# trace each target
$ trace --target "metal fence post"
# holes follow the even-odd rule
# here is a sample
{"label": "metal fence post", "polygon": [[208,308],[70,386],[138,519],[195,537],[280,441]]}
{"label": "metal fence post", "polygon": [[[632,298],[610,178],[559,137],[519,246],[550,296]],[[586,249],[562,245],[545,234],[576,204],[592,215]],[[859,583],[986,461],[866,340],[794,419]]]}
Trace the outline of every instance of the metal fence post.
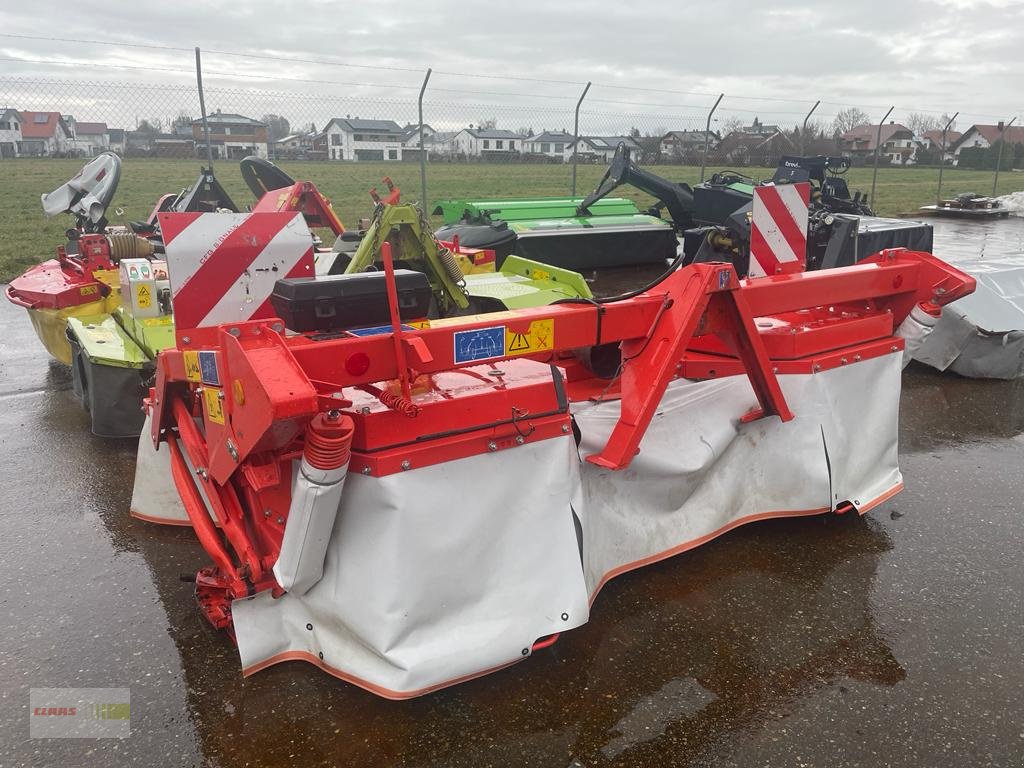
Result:
{"label": "metal fence post", "polygon": [[576,197],[577,175],[578,146],[579,138],[579,114],[582,103],[586,96],[591,86],[591,82],[588,81],[575,107],[574,128],[574,137],[572,163],[571,197]]}
{"label": "metal fence post", "polygon": [[940,163],[937,194],[936,199],[937,206],[941,203],[941,196],[943,172],[945,163],[945,153],[947,145],[946,139],[948,130],[957,117],[960,112],[956,112],[945,125],[942,132],[942,142],[940,154]]}
{"label": "metal fence post", "polygon": [[821,102],[817,100],[805,117],[803,123],[800,134],[800,153],[802,157],[805,152],[805,137],[808,121]]}
{"label": "metal fence post", "polygon": [[195,47],[195,61],[198,93],[206,147],[207,152],[208,168],[212,173],[213,170],[213,156],[206,110],[202,78],[201,59],[201,54],[199,46]]}
{"label": "metal fence post", "polygon": [[1003,126],[1003,127],[1000,133],[999,146],[997,153],[997,159],[993,183],[992,194],[993,198],[996,194],[996,190],[999,176],[1003,146],[1005,142],[1005,136],[1006,130],[1015,122],[1016,116]]}
{"label": "metal fence post", "polygon": [[432,72],[432,68],[428,68],[419,92],[418,103],[418,124],[420,161],[421,193],[421,204],[425,215],[429,216],[427,197],[426,155],[424,146],[423,111],[423,99],[426,88]]}
{"label": "metal fence post", "polygon": [[701,165],[700,182],[704,182],[706,163],[710,140],[710,125],[712,117],[723,97],[725,93],[721,93],[708,113],[706,124],[704,148],[703,151]]}
{"label": "metal fence post", "polygon": [[869,201],[871,205],[875,205],[875,193],[881,141],[881,135],[882,129],[886,120],[894,109],[894,106],[891,106],[878,125],[876,137],[876,144],[874,160],[874,166],[872,182],[872,189]]}

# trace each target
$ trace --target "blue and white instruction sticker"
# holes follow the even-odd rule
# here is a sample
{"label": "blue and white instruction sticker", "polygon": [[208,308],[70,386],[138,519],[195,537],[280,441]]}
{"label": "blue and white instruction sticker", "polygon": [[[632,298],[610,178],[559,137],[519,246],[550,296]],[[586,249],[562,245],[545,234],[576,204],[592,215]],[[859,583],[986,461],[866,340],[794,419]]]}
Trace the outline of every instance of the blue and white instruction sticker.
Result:
{"label": "blue and white instruction sticker", "polygon": [[459,364],[505,356],[505,326],[499,326],[456,332],[454,336],[454,363]]}
{"label": "blue and white instruction sticker", "polygon": [[209,385],[221,386],[215,351],[199,351],[199,364],[202,382]]}

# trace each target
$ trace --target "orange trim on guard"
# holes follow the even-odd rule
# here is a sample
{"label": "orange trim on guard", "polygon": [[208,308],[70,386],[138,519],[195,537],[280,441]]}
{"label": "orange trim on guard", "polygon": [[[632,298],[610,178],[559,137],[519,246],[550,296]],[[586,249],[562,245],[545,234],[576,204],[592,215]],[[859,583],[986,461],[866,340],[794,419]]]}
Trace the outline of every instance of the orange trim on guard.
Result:
{"label": "orange trim on guard", "polygon": [[897,485],[879,496],[863,505],[857,510],[859,515],[863,515],[868,511],[888,500],[904,490],[904,484],[901,480]]}
{"label": "orange trim on guard", "polygon": [[658,553],[615,568],[606,573],[591,594],[589,602],[592,606],[600,590],[612,579],[623,574],[671,557],[702,545],[744,524],[767,519],[819,515],[830,511],[830,507],[824,507],[807,510],[780,511],[754,514],[739,518],[722,527],[702,536]]}
{"label": "orange trim on guard", "polygon": [[142,514],[132,509],[130,512],[130,516],[139,520],[151,523],[165,525],[183,527],[192,527],[191,521],[187,519],[184,520],[176,519],[161,518]]}
{"label": "orange trim on guard", "polygon": [[455,679],[412,691],[396,691],[376,685],[331,666],[316,656],[306,651],[290,651],[277,654],[264,661],[243,668],[243,676],[247,677],[275,664],[287,661],[306,661],[337,678],[362,688],[381,697],[393,700],[405,700],[428,694],[438,690],[493,673],[517,663],[523,659],[519,658],[484,670],[459,677]]}

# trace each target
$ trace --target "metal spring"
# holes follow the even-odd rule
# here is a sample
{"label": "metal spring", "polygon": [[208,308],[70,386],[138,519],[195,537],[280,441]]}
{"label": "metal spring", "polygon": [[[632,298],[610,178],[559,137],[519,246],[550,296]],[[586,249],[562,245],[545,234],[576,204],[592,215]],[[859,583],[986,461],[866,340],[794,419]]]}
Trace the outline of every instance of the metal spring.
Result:
{"label": "metal spring", "polygon": [[450,249],[443,247],[438,247],[438,256],[449,278],[457,284],[461,285],[464,281],[464,275],[455,256]]}
{"label": "metal spring", "polygon": [[401,396],[383,390],[378,396],[379,401],[389,408],[396,411],[409,418],[414,418],[419,415],[420,408],[415,404]]}
{"label": "metal spring", "polygon": [[374,396],[385,406],[409,418],[414,418],[418,416],[420,412],[420,408],[414,403],[401,396],[381,389],[371,384],[366,384],[359,387],[362,390]]}
{"label": "metal spring", "polygon": [[309,424],[306,430],[303,457],[309,464],[317,469],[326,470],[336,469],[348,463],[354,428],[354,425],[350,417],[333,411],[326,414],[318,414]]}

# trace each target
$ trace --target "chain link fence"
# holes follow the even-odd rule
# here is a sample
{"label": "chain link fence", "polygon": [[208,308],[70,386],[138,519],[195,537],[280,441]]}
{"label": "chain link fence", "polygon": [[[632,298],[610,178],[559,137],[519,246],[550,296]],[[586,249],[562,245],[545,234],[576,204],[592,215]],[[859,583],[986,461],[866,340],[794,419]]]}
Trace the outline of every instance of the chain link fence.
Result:
{"label": "chain link fence", "polygon": [[[420,196],[427,197],[430,177],[448,166],[507,166],[502,176],[477,172],[478,195],[512,195],[531,179],[533,195],[583,193],[591,187],[621,142],[639,165],[664,167],[659,173],[677,180],[695,181],[725,167],[763,179],[784,155],[845,155],[854,166],[938,167],[944,165],[1001,170],[1024,169],[1024,129],[1011,122],[1012,114],[998,120],[982,115],[951,120],[957,112],[854,106],[837,101],[709,94],[631,86],[458,73],[312,62],[295,78],[268,72],[268,57],[287,72],[289,59],[214,51],[203,79],[209,141],[204,127],[191,51],[169,48],[161,59],[145,64],[86,65],[63,59],[28,61],[39,70],[61,68],[62,77],[0,75],[0,157],[87,157],[109,149],[126,157],[232,160],[253,154],[279,162],[419,164],[423,171],[403,174],[406,185],[422,173]],[[118,71],[118,79],[92,79],[91,74],[105,66]],[[357,67],[365,81],[352,80],[338,66]],[[122,61],[137,61],[136,52],[126,48]],[[78,79],[78,71],[91,73],[89,79]]]}

